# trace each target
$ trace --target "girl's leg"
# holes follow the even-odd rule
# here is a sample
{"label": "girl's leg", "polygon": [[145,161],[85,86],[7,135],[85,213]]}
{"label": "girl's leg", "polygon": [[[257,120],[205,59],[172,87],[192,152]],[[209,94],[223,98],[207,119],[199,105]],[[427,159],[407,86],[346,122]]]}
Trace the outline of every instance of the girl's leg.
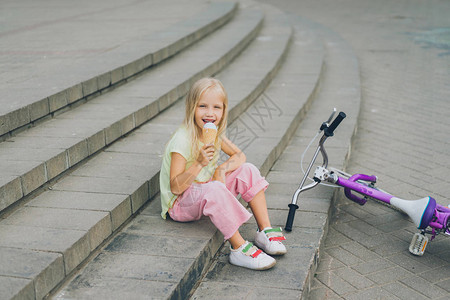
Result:
{"label": "girl's leg", "polygon": [[223,183],[216,181],[205,184],[197,185],[193,184],[194,188],[190,188],[183,194],[169,211],[172,219],[179,221],[190,221],[199,219],[203,215],[209,216],[210,220],[223,234],[225,239],[229,240],[232,248],[230,252],[229,259],[230,263],[235,265],[258,270],[268,269],[274,266],[276,262],[273,258],[269,256],[260,250],[251,243],[245,241],[239,233],[238,228],[252,216],[239,202]]}
{"label": "girl's leg", "polygon": [[273,255],[281,255],[287,253],[286,247],[280,242],[286,239],[285,238],[282,233],[281,228],[272,229],[270,222],[265,198],[264,191],[260,191],[249,203],[254,215],[258,225],[259,229],[256,235],[255,240],[255,244],[262,249],[267,253]]}
{"label": "girl's leg", "polygon": [[255,239],[255,244],[269,254],[278,255],[285,254],[287,250],[281,241],[285,240],[281,228],[271,228],[265,195],[265,190],[269,183],[261,176],[259,171],[253,164],[246,163],[226,177],[227,187],[232,193],[236,194],[240,193],[242,197],[249,205],[255,217],[258,226],[258,230]]}
{"label": "girl's leg", "polygon": [[253,199],[249,202],[249,205],[252,211],[257,223],[260,230],[261,231],[266,228],[271,226],[271,224],[269,218],[267,207],[264,190],[261,190],[261,191],[257,193]]}
{"label": "girl's leg", "polygon": [[230,243],[233,249],[237,249],[246,242],[242,237],[238,230],[239,226],[252,216],[247,211],[227,189],[222,183],[216,182],[212,182],[204,185],[195,184],[185,191],[183,195],[178,199],[173,208],[169,209],[169,213],[172,219],[176,221],[186,222],[200,219],[203,214],[207,215]]}
{"label": "girl's leg", "polygon": [[201,214],[209,217],[212,222],[223,234],[225,239],[230,241],[234,247],[240,243],[239,247],[243,244],[238,230],[241,225],[250,219],[252,215],[244,207],[227,188],[224,184],[218,181],[213,181],[206,184],[202,184],[202,187],[206,190],[202,198],[200,210]]}
{"label": "girl's leg", "polygon": [[230,237],[228,241],[229,241],[233,249],[237,249],[241,246],[246,242],[240,234],[239,231],[236,231],[235,234],[234,234]]}
{"label": "girl's leg", "polygon": [[268,182],[261,175],[258,169],[253,165],[249,163],[244,163],[242,166],[226,176],[226,183],[227,187],[234,195],[241,194],[243,199],[248,203],[254,215],[260,230],[264,229],[271,226],[268,214],[266,200],[264,192],[268,185]]}

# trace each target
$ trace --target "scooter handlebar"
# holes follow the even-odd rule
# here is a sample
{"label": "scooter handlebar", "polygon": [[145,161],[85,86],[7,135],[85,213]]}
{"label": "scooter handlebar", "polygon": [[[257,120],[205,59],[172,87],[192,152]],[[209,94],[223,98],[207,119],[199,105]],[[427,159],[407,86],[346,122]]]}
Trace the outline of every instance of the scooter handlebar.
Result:
{"label": "scooter handlebar", "polygon": [[292,227],[295,215],[295,211],[300,207],[297,205],[292,203],[288,205],[290,209],[289,208],[289,212],[285,228],[285,230],[289,232],[292,231]]}
{"label": "scooter handlebar", "polygon": [[347,115],[343,112],[340,112],[338,115],[331,124],[330,126],[324,129],[324,135],[328,137],[333,136],[334,132],[334,131],[337,127],[342,121],[346,116]]}

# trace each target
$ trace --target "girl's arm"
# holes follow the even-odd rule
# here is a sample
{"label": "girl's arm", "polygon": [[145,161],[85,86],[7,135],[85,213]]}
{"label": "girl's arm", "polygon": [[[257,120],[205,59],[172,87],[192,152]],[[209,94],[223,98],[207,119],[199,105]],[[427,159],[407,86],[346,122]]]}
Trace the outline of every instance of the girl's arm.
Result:
{"label": "girl's arm", "polygon": [[213,176],[213,180],[217,180],[225,183],[225,174],[233,171],[240,167],[246,161],[246,157],[244,153],[234,144],[230,140],[225,137],[222,138],[221,148],[229,157],[224,163],[217,167]]}
{"label": "girl's arm", "polygon": [[174,195],[178,195],[182,194],[185,190],[189,188],[192,183],[200,172],[203,167],[207,165],[212,158],[214,154],[214,145],[206,145],[200,149],[199,155],[196,161],[186,170],[186,159],[180,154],[174,151],[171,155],[170,178],[170,185],[171,191]]}

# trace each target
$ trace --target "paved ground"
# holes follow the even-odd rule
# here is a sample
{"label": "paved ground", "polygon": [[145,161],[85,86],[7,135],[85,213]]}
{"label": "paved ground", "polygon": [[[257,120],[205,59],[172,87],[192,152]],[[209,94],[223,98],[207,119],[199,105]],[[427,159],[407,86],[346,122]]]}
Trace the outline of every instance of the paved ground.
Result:
{"label": "paved ground", "polygon": [[[289,12],[306,17],[333,29],[349,42],[354,48],[359,60],[362,84],[362,101],[358,130],[348,168],[349,172],[365,172],[379,176],[379,186],[404,199],[416,199],[429,195],[435,197],[440,204],[450,204],[450,178],[446,176],[449,163],[448,150],[450,135],[448,131],[450,108],[450,26],[448,17],[450,13],[450,2],[413,0],[391,1],[348,0],[338,1],[327,0],[287,1],[277,1],[277,6]],[[311,296],[315,299],[378,299],[382,298],[419,299],[427,298],[448,299],[450,292],[450,240],[442,237],[428,246],[428,251],[424,257],[414,258],[406,250],[415,228],[399,213],[393,212],[378,204],[372,204],[361,207],[346,200],[338,202],[339,209],[332,222]]]}

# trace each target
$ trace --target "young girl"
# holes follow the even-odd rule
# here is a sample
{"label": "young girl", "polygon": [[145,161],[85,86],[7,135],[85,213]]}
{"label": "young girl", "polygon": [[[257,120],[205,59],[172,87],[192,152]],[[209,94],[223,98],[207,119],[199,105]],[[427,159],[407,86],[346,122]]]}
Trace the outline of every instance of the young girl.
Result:
{"label": "young girl", "polygon": [[[280,228],[272,229],[269,219],[264,191],[269,184],[254,165],[245,162],[246,158],[239,148],[226,138],[224,133],[227,125],[227,113],[228,99],[224,88],[219,80],[212,78],[202,78],[191,87],[186,99],[186,116],[184,122],[174,134],[168,143],[164,154],[160,175],[162,216],[165,220],[167,212],[174,221],[186,222],[200,219],[204,215],[208,216],[214,224],[231,244],[231,252],[229,258],[231,264],[258,270],[268,269],[274,266],[276,262],[272,257],[266,254],[279,255],[286,253],[286,248],[281,242],[284,238]],[[248,203],[255,217],[259,228],[255,238],[255,244],[267,253],[264,253],[251,243],[243,239],[237,229],[252,216],[235,197],[239,194]],[[204,144],[202,134],[203,125],[209,122],[214,123],[217,127],[218,133],[214,144]],[[229,156],[228,160],[217,167],[220,149]]]}

